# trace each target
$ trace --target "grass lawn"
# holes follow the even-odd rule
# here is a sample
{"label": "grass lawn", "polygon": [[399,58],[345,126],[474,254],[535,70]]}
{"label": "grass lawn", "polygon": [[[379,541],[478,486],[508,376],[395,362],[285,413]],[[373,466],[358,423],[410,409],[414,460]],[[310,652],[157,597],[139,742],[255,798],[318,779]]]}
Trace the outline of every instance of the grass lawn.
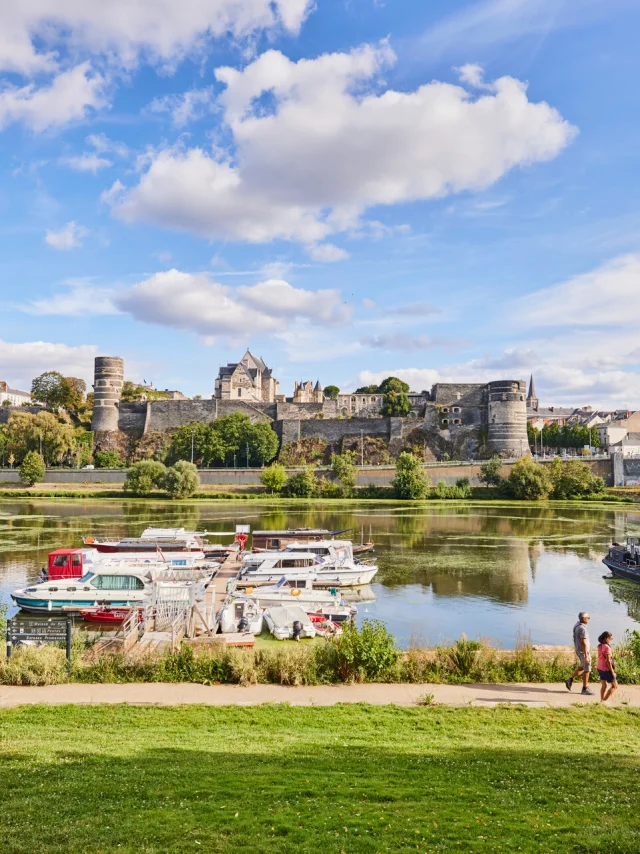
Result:
{"label": "grass lawn", "polygon": [[629,709],[577,708],[571,710],[415,708],[340,706],[322,709],[281,706],[210,708],[70,707],[30,707],[0,712],[0,850],[5,854],[17,852],[204,852],[326,854],[365,852],[567,852],[621,854],[640,850],[640,712]]}

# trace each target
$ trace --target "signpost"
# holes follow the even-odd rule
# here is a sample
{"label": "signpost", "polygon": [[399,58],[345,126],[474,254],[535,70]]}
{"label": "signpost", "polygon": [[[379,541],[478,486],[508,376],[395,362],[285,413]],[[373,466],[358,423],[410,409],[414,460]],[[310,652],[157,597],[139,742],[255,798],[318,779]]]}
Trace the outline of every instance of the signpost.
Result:
{"label": "signpost", "polygon": [[70,666],[71,656],[71,634],[72,622],[70,618],[50,618],[46,620],[18,620],[12,619],[7,621],[6,646],[7,659],[11,658],[13,646],[26,641],[32,641],[38,643],[65,642],[67,662]]}

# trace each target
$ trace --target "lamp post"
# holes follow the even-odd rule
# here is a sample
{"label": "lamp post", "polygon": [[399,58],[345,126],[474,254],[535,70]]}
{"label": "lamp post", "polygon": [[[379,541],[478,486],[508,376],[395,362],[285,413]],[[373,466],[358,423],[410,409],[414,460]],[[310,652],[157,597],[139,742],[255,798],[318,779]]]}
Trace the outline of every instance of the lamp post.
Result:
{"label": "lamp post", "polygon": [[246,463],[247,469],[249,466],[249,444],[247,441],[246,446]]}
{"label": "lamp post", "polygon": [[234,464],[234,470],[236,467],[236,454],[235,452],[233,456]]}
{"label": "lamp post", "polygon": [[364,464],[364,430],[361,430],[361,465],[363,468]]}
{"label": "lamp post", "polygon": [[194,461],[194,442],[195,430],[193,427],[191,430],[191,462],[193,465]]}

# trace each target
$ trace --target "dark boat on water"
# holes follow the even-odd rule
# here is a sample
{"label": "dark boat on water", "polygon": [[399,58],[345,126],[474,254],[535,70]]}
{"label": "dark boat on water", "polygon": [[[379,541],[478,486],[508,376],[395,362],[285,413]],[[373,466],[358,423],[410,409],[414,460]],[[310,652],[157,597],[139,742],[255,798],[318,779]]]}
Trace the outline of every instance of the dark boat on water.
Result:
{"label": "dark boat on water", "polygon": [[625,545],[619,544],[614,542],[605,558],[603,558],[603,562],[611,571],[615,577],[633,581],[640,583],[640,538],[634,537],[628,537]]}

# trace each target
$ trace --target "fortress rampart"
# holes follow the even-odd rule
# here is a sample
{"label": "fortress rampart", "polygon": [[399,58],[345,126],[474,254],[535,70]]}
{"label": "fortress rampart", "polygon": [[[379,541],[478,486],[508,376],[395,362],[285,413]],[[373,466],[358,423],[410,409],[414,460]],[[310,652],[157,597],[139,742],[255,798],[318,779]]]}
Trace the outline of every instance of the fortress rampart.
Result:
{"label": "fortress rampart", "polygon": [[131,439],[139,439],[148,434],[169,433],[192,421],[210,423],[221,417],[240,412],[254,420],[265,420],[272,424],[283,445],[309,437],[317,437],[338,448],[345,438],[375,437],[384,440],[392,450],[398,450],[407,444],[421,449],[426,460],[441,459],[445,454],[452,458],[475,459],[495,453],[507,457],[517,457],[528,453],[526,425],[526,388],[522,380],[503,380],[482,384],[437,384],[428,392],[410,395],[412,410],[409,418],[383,417],[380,413],[357,404],[353,414],[345,415],[346,403],[352,408],[352,400],[342,394],[339,401],[325,398],[323,402],[294,403],[281,397],[273,402],[255,402],[247,399],[159,400],[136,403],[121,402],[120,397],[124,373],[123,360],[115,357],[97,357],[95,367],[95,406],[92,424],[98,446],[102,445],[110,434],[120,433]]}

